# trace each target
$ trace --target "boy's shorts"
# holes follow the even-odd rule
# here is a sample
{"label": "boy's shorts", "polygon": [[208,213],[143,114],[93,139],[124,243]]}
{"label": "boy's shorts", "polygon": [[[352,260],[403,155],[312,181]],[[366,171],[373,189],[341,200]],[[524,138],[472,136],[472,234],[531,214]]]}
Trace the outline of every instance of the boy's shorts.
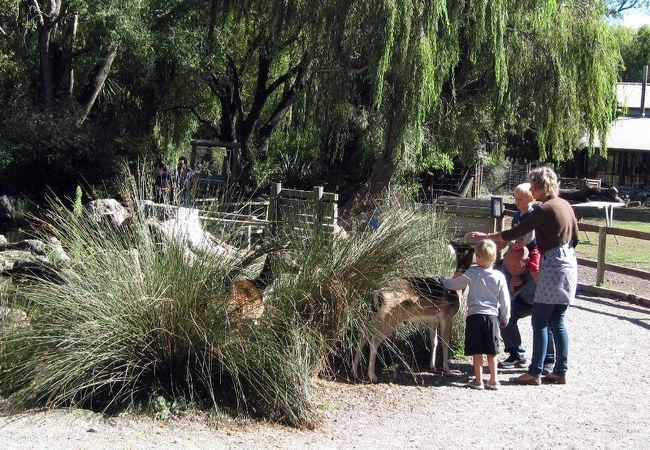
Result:
{"label": "boy's shorts", "polygon": [[500,334],[498,317],[493,315],[478,314],[474,314],[466,317],[465,338],[465,347],[464,351],[466,356],[478,354],[497,355],[500,351]]}

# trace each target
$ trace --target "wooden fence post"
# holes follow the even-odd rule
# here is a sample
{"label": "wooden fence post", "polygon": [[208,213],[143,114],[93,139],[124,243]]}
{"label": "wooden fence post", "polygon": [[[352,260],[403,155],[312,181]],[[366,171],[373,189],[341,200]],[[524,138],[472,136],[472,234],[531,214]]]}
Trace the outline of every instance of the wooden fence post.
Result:
{"label": "wooden fence post", "polygon": [[280,216],[280,195],[282,188],[281,183],[272,183],[270,195],[269,210],[268,209],[269,218],[269,227],[271,234],[273,237],[277,236],[279,226]]}
{"label": "wooden fence post", "polygon": [[599,238],[598,249],[597,269],[596,282],[596,286],[602,286],[604,282],[605,267],[606,261],[605,253],[606,251],[607,227],[598,227]]}
{"label": "wooden fence post", "polygon": [[314,194],[314,202],[315,214],[314,221],[315,221],[314,225],[316,230],[320,230],[323,224],[323,201],[322,201],[324,189],[322,186],[315,186],[313,190]]}

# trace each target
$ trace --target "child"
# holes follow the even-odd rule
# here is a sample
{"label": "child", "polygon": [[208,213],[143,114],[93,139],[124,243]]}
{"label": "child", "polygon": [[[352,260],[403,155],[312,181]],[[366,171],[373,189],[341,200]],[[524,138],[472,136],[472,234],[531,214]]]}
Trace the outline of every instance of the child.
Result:
{"label": "child", "polygon": [[484,389],[482,374],[483,366],[483,355],[486,355],[490,373],[490,378],[487,385],[488,389],[495,390],[499,388],[499,383],[496,376],[496,356],[499,352],[499,326],[504,327],[508,323],[510,311],[510,298],[506,281],[504,276],[500,271],[493,269],[497,253],[497,246],[492,240],[484,239],[475,244],[475,253],[477,266],[473,266],[462,275],[456,278],[441,279],[445,288],[455,290],[461,290],[469,285],[465,338],[465,355],[472,355],[475,378],[465,386],[475,389]]}
{"label": "child", "polygon": [[[503,263],[511,276],[510,288],[511,292],[516,291],[523,283],[521,276],[527,269],[530,273],[536,284],[539,276],[541,256],[536,244],[534,231],[531,231],[522,238],[510,245],[509,249],[503,259]],[[515,214],[512,221],[512,227],[517,226],[533,209],[534,198],[530,189],[530,183],[522,183],[514,189],[513,194],[518,211]]]}

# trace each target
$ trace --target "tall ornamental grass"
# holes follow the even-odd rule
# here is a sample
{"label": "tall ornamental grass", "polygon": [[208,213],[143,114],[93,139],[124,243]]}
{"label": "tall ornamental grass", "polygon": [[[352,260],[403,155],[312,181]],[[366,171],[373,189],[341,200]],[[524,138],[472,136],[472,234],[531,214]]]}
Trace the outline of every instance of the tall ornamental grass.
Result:
{"label": "tall ornamental grass", "polygon": [[185,238],[165,239],[148,225],[143,206],[138,200],[131,203],[131,225],[116,227],[108,223],[97,223],[64,207],[62,203],[54,201],[44,223],[44,233],[58,238],[73,263],[61,272],[64,283],[35,278],[21,287],[19,294],[29,318],[28,326],[15,327],[0,336],[0,395],[16,405],[78,405],[103,410],[126,407],[159,395],[186,400],[205,407],[235,407],[240,411],[295,425],[309,425],[313,420],[313,410],[306,397],[309,370],[297,355],[303,347],[293,330],[279,329],[244,318],[227,300],[232,278],[240,273],[239,264],[246,254],[220,258],[198,253],[190,259],[187,252],[189,245]]}
{"label": "tall ornamental grass", "polygon": [[[296,256],[303,270],[298,276],[281,278],[275,286],[274,309],[270,312],[278,320],[289,320],[309,331],[313,348],[314,373],[334,373],[346,377],[359,334],[368,331],[369,321],[372,313],[371,292],[393,277],[416,275],[450,275],[452,271],[452,258],[448,250],[444,224],[435,214],[422,212],[413,206],[387,202],[381,209],[381,226],[375,231],[365,230],[352,234],[346,239],[333,239],[308,227],[301,227],[303,235],[301,239],[294,239]],[[400,336],[404,342],[415,327],[411,327]]]}
{"label": "tall ornamental grass", "polygon": [[20,326],[5,327],[0,335],[0,395],[15,405],[76,405],[102,410],[119,409],[163,395],[207,408],[229,407],[244,413],[297,426],[313,426],[316,422],[315,408],[310,401],[311,377],[331,368],[332,356],[349,361],[353,340],[370,316],[369,293],[388,278],[408,274],[428,274],[436,264],[448,270],[450,259],[444,247],[444,231],[427,216],[408,208],[389,207],[377,232],[361,231],[345,239],[334,239],[307,226],[279,237],[291,240],[291,255],[302,268],[298,275],[276,263],[276,279],[263,317],[255,322],[242,316],[226,299],[233,279],[242,275],[241,263],[251,255],[245,252],[219,257],[193,249],[193,257],[188,257],[189,242],[182,234],[169,240],[147,222],[146,205],[135,197],[129,201],[130,224],[117,227],[105,222],[97,223],[54,200],[43,224],[43,233],[59,239],[72,262],[59,272],[64,282],[36,278],[19,286],[19,298],[29,320]]}

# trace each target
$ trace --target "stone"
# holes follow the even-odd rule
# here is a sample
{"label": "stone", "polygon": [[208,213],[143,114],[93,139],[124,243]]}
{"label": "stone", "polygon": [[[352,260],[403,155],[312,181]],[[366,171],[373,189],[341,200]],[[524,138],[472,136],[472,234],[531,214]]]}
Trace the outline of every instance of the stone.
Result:
{"label": "stone", "polygon": [[107,219],[115,226],[121,226],[130,220],[131,215],[125,207],[115,199],[100,199],[92,201],[85,205],[86,214],[93,220],[99,223],[100,222]]}

